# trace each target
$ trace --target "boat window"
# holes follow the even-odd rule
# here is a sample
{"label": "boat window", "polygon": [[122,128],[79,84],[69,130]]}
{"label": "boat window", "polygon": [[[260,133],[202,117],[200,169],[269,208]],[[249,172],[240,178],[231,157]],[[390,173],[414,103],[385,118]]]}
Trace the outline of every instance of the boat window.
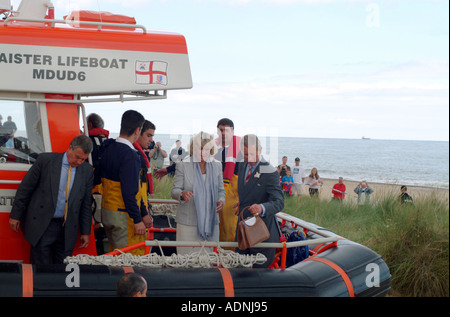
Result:
{"label": "boat window", "polygon": [[27,164],[33,164],[39,153],[44,152],[44,147],[42,126],[38,102],[8,101],[0,101],[0,170],[4,164],[16,163]]}

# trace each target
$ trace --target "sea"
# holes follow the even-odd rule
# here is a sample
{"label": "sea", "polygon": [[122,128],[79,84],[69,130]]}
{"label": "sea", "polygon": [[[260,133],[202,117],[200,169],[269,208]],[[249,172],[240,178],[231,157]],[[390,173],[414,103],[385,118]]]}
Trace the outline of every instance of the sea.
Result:
{"label": "sea", "polygon": [[[262,145],[262,155],[274,166],[280,164],[283,156],[287,156],[289,166],[295,165],[295,158],[300,157],[300,164],[308,175],[312,167],[316,167],[321,178],[334,179],[341,177],[345,180],[356,181],[366,180],[366,182],[442,188],[449,189],[449,141],[380,140],[363,138],[355,139],[313,138],[279,137],[260,137]],[[182,147],[188,148],[190,135],[157,134],[153,140],[161,142],[163,149],[169,153],[174,146],[177,139],[182,140]],[[167,157],[166,163],[170,162]]]}

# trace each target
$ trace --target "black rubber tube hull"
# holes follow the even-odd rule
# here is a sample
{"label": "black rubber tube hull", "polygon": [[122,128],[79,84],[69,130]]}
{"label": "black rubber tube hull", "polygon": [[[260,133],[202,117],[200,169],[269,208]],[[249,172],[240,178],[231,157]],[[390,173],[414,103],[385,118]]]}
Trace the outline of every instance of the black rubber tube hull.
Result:
{"label": "black rubber tube hull", "polygon": [[[345,275],[349,280],[354,296],[384,296],[390,288],[390,275],[388,267],[380,256],[368,248],[350,241],[340,241],[337,246],[315,256],[333,263],[339,270],[323,263],[309,259],[301,262],[287,269],[251,269],[243,268],[227,269],[232,281],[226,279],[218,268],[198,269],[153,268],[133,267],[132,270],[143,275],[148,284],[147,297],[222,297],[231,289],[234,297],[299,297],[308,296],[345,297],[350,295],[349,283],[345,283]],[[75,270],[65,265],[28,265],[26,273],[22,263],[0,263],[0,297],[10,296],[19,297],[24,295],[25,288],[32,286],[31,296],[38,297],[66,296],[71,297],[103,297],[116,296],[116,285],[121,276],[125,273],[126,269],[118,267],[78,265],[79,273],[75,277]],[[373,285],[371,274],[376,276],[377,285]],[[374,266],[378,271],[367,270]]]}

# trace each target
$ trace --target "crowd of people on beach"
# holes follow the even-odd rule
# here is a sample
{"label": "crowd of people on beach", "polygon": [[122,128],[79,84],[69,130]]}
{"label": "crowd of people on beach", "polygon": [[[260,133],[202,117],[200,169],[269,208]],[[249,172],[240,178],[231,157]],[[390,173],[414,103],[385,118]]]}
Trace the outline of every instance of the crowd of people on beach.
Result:
{"label": "crowd of people on beach", "polygon": [[[79,235],[81,248],[88,246],[92,220],[92,197],[101,196],[100,218],[93,217],[98,229],[96,233],[98,254],[104,253],[101,231],[106,235],[110,251],[146,241],[146,230],[153,226],[152,210],[148,197],[154,195],[153,176],[160,178],[169,175],[173,177],[172,198],[179,201],[176,218],[176,241],[237,241],[238,218],[260,217],[271,235],[264,242],[279,242],[281,233],[274,215],[283,210],[285,196],[303,195],[303,186],[309,186],[309,193],[313,198],[318,196],[320,186],[324,184],[315,168],[306,176],[299,157],[295,158],[295,167],[287,166],[287,157],[283,157],[281,164],[275,168],[262,156],[261,142],[255,134],[248,134],[242,137],[234,135],[234,122],[226,117],[217,122],[217,136],[201,131],[193,135],[187,149],[183,148],[179,139],[170,154],[171,165],[163,166],[164,159],[169,155],[162,148],[161,142],[153,142],[156,126],[137,111],[129,110],[122,114],[119,138],[109,138],[109,131],[105,129],[103,119],[95,112],[87,117],[88,136],[82,134],[74,138],[65,153],[43,153],[39,155],[18,188],[10,215],[10,228],[17,232],[20,227],[31,246],[31,263],[36,264],[63,263],[64,259],[72,254]],[[249,247],[244,250],[237,248],[236,252],[245,255],[263,254],[268,260],[263,264],[255,264],[254,267],[269,267],[275,258],[275,249]],[[364,180],[355,190],[361,202],[367,203],[373,190]],[[341,178],[333,188],[333,199],[341,201],[348,194]],[[179,246],[176,252],[181,255],[193,253],[196,247]],[[144,247],[129,251],[135,255],[144,255]],[[50,196],[41,193],[54,192],[55,200]],[[411,199],[404,189],[403,199]],[[87,160],[90,155],[92,159],[92,166]]]}
{"label": "crowd of people on beach", "polygon": [[[280,181],[285,197],[298,196],[303,196],[303,186],[309,186],[309,193],[310,197],[319,197],[319,189],[323,186],[325,186],[319,175],[317,168],[313,167],[307,177],[305,171],[300,164],[300,157],[295,157],[295,166],[292,167],[286,164],[288,160],[287,156],[283,156],[281,164],[276,167],[280,177]],[[366,180],[362,180],[353,190],[358,196],[355,196],[347,191],[347,190],[343,177],[339,177],[337,183],[332,187],[330,187],[333,201],[341,202],[342,203],[347,196],[356,197],[359,205],[369,204],[370,200],[370,196],[375,190],[370,186]],[[399,198],[402,203],[409,203],[414,201],[407,191],[407,186],[402,185],[400,189],[401,191]]]}

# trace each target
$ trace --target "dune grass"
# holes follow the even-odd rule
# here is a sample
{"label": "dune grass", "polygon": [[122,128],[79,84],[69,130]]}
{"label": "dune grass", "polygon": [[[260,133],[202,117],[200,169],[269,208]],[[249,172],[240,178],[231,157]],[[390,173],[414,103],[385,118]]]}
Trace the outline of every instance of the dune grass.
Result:
{"label": "dune grass", "polygon": [[153,177],[154,188],[155,196],[152,198],[163,199],[172,199],[171,194],[171,190],[173,186],[173,177],[167,176],[166,176],[161,179],[157,179],[156,177]]}
{"label": "dune grass", "polygon": [[[354,199],[340,203],[322,198],[311,198],[307,196],[286,198],[284,212],[309,222],[314,223],[348,239],[366,246],[381,255],[389,267],[392,276],[391,283],[392,289],[389,295],[408,297],[441,296],[449,297],[449,210],[448,199],[443,198],[436,192],[418,197],[413,204],[401,204],[398,199],[398,193],[387,190],[371,200],[370,204],[358,206]],[[171,199],[170,195],[173,179],[165,176],[162,180],[155,180],[155,198]]]}
{"label": "dune grass", "polygon": [[310,222],[317,224],[351,240],[364,245],[381,255],[389,267],[392,277],[392,296],[449,296],[449,210],[448,201],[442,200],[432,195],[418,199],[412,204],[401,204],[398,199],[398,195],[388,192],[372,201],[369,205],[359,206],[353,201],[341,203],[320,199],[314,199],[309,197],[289,198],[285,200],[285,212]]}

